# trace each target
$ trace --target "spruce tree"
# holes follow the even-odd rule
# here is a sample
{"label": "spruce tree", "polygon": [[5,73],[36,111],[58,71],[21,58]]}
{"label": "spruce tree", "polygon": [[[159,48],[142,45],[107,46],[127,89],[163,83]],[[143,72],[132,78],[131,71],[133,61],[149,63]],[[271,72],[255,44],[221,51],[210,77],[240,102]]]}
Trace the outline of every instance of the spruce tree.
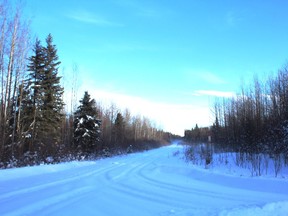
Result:
{"label": "spruce tree", "polygon": [[124,119],[121,113],[118,113],[116,118],[115,121],[113,130],[115,138],[114,142],[119,145],[123,144],[125,136],[125,124]]}
{"label": "spruce tree", "polygon": [[61,87],[60,82],[61,77],[58,74],[58,68],[60,64],[58,58],[56,46],[53,43],[52,35],[51,37],[50,33],[46,39],[46,47],[43,47],[37,38],[33,51],[34,53],[29,59],[28,69],[29,73],[24,87],[25,91],[22,107],[24,126],[23,136],[29,139],[29,150],[40,150],[43,156],[50,154],[53,149],[55,144],[59,143],[61,132],[60,127],[64,116],[63,111],[64,104],[62,97],[64,89]]}
{"label": "spruce tree", "polygon": [[41,127],[41,123],[43,115],[42,114],[42,110],[44,98],[43,97],[44,93],[44,89],[42,87],[42,83],[45,76],[44,69],[44,64],[45,58],[44,49],[39,39],[36,40],[33,50],[33,54],[28,60],[29,62],[27,67],[29,72],[24,87],[23,86],[24,92],[23,99],[21,108],[22,110],[23,117],[21,120],[23,131],[22,137],[24,140],[24,145],[29,145],[23,148],[31,151],[35,151],[40,141],[38,138],[39,131]]}
{"label": "spruce tree", "polygon": [[26,85],[22,84],[20,87],[21,91],[19,97],[20,103],[19,101],[20,108],[19,106],[19,111],[21,114],[19,121],[20,121],[21,128],[20,135],[21,133],[20,141],[21,143],[20,152],[24,153],[28,151],[33,151],[33,141],[34,135],[33,137],[34,132],[33,129],[35,126],[35,120],[34,122],[35,114],[35,107],[33,103],[31,90],[27,84]]}
{"label": "spruce tree", "polygon": [[42,120],[42,131],[43,135],[49,142],[56,143],[60,142],[61,130],[61,125],[64,115],[63,110],[64,104],[62,96],[64,92],[64,88],[60,85],[60,81],[61,77],[58,74],[58,69],[61,62],[59,60],[56,47],[53,43],[53,39],[50,33],[46,39],[46,47],[43,48],[45,56],[44,67],[44,77],[42,81],[41,86],[43,90],[43,100],[42,115],[43,113]]}
{"label": "spruce tree", "polygon": [[84,98],[80,100],[80,104],[75,113],[74,114],[74,148],[83,153],[91,153],[96,152],[97,142],[101,141],[100,140],[100,126],[101,122],[97,117],[97,111],[95,103],[95,100],[90,98],[90,96],[87,91],[84,94]]}

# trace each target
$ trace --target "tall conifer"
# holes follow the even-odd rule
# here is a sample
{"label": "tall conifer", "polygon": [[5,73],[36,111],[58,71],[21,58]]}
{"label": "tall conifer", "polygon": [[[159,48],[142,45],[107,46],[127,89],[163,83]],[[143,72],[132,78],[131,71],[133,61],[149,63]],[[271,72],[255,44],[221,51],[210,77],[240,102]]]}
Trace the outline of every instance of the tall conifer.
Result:
{"label": "tall conifer", "polygon": [[56,47],[53,43],[53,39],[50,33],[46,39],[46,47],[43,48],[45,56],[44,67],[44,75],[41,86],[43,90],[43,106],[42,110],[43,114],[42,131],[45,138],[50,142],[55,143],[60,141],[60,128],[62,120],[64,116],[63,111],[64,104],[62,96],[65,89],[60,85],[60,81],[61,77],[58,74],[58,70],[60,63]]}
{"label": "tall conifer", "polygon": [[[52,145],[59,143],[60,139],[60,131],[61,122],[64,116],[63,113],[63,109],[64,105],[62,96],[64,90],[60,83],[61,78],[58,74],[58,68],[61,62],[59,60],[56,47],[53,43],[52,36],[49,34],[46,39],[46,47],[43,47],[37,38],[33,51],[34,53],[29,59],[28,69],[29,73],[26,81],[24,102],[22,107],[24,118],[23,118],[26,130],[22,133],[29,141],[29,150],[41,150],[42,154],[45,152],[45,156],[51,149],[55,149]],[[34,148],[36,144],[37,149]]]}

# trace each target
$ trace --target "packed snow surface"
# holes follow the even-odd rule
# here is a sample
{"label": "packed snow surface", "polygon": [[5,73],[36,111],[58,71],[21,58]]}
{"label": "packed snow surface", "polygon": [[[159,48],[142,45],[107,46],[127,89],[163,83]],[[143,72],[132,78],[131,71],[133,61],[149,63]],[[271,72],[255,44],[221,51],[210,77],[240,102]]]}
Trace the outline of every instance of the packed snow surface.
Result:
{"label": "packed snow surface", "polygon": [[183,146],[171,145],[171,146],[136,154],[99,160],[94,162],[74,162],[55,165],[45,165],[34,167],[19,168],[0,171],[0,215],[86,215],[95,215],[99,216],[106,215],[129,215],[133,216],[150,215],[157,215],[161,216],[172,215],[178,216],[183,215],[265,215],[288,215],[288,179],[281,179],[258,177],[247,177],[215,173],[210,170],[196,168],[186,163],[178,157],[173,156],[175,152],[181,150]]}

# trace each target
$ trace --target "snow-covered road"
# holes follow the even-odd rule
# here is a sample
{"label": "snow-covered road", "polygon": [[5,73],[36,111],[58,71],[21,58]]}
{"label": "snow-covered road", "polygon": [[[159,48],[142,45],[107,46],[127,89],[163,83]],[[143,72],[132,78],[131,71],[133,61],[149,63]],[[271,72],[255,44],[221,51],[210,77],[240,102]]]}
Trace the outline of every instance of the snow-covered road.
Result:
{"label": "snow-covered road", "polygon": [[0,170],[0,215],[95,215],[99,216],[106,215],[130,215],[134,216],[149,215],[254,215],[287,215],[288,209],[288,181],[283,179],[237,177],[212,173],[207,170],[196,169],[186,163],[178,157],[173,157],[173,153],[183,147],[172,144],[172,146],[126,156],[105,159],[94,162],[76,162],[54,165],[47,165],[6,170]]}

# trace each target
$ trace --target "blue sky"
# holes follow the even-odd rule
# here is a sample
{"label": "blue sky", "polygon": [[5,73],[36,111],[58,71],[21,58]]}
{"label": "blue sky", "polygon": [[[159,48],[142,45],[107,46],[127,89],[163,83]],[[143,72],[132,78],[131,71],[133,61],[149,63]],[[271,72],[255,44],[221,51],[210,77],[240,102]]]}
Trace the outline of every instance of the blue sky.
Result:
{"label": "blue sky", "polygon": [[88,90],[95,99],[104,103],[115,102],[120,108],[127,107],[134,113],[145,115],[155,120],[164,129],[183,136],[184,129],[190,129],[197,123],[201,126],[211,125],[213,120],[210,110],[216,96],[227,97],[237,93],[242,83],[249,82],[256,73],[261,77],[275,72],[287,62],[288,54],[288,1],[282,0],[265,1],[251,0],[238,1],[178,0],[80,0],[52,0],[46,1],[26,0],[25,13],[32,21],[31,26],[33,35],[37,36],[43,41],[50,32],[53,36],[62,64],[61,69],[69,82],[69,74],[74,63],[78,64],[79,98],[83,95],[84,90]]}

